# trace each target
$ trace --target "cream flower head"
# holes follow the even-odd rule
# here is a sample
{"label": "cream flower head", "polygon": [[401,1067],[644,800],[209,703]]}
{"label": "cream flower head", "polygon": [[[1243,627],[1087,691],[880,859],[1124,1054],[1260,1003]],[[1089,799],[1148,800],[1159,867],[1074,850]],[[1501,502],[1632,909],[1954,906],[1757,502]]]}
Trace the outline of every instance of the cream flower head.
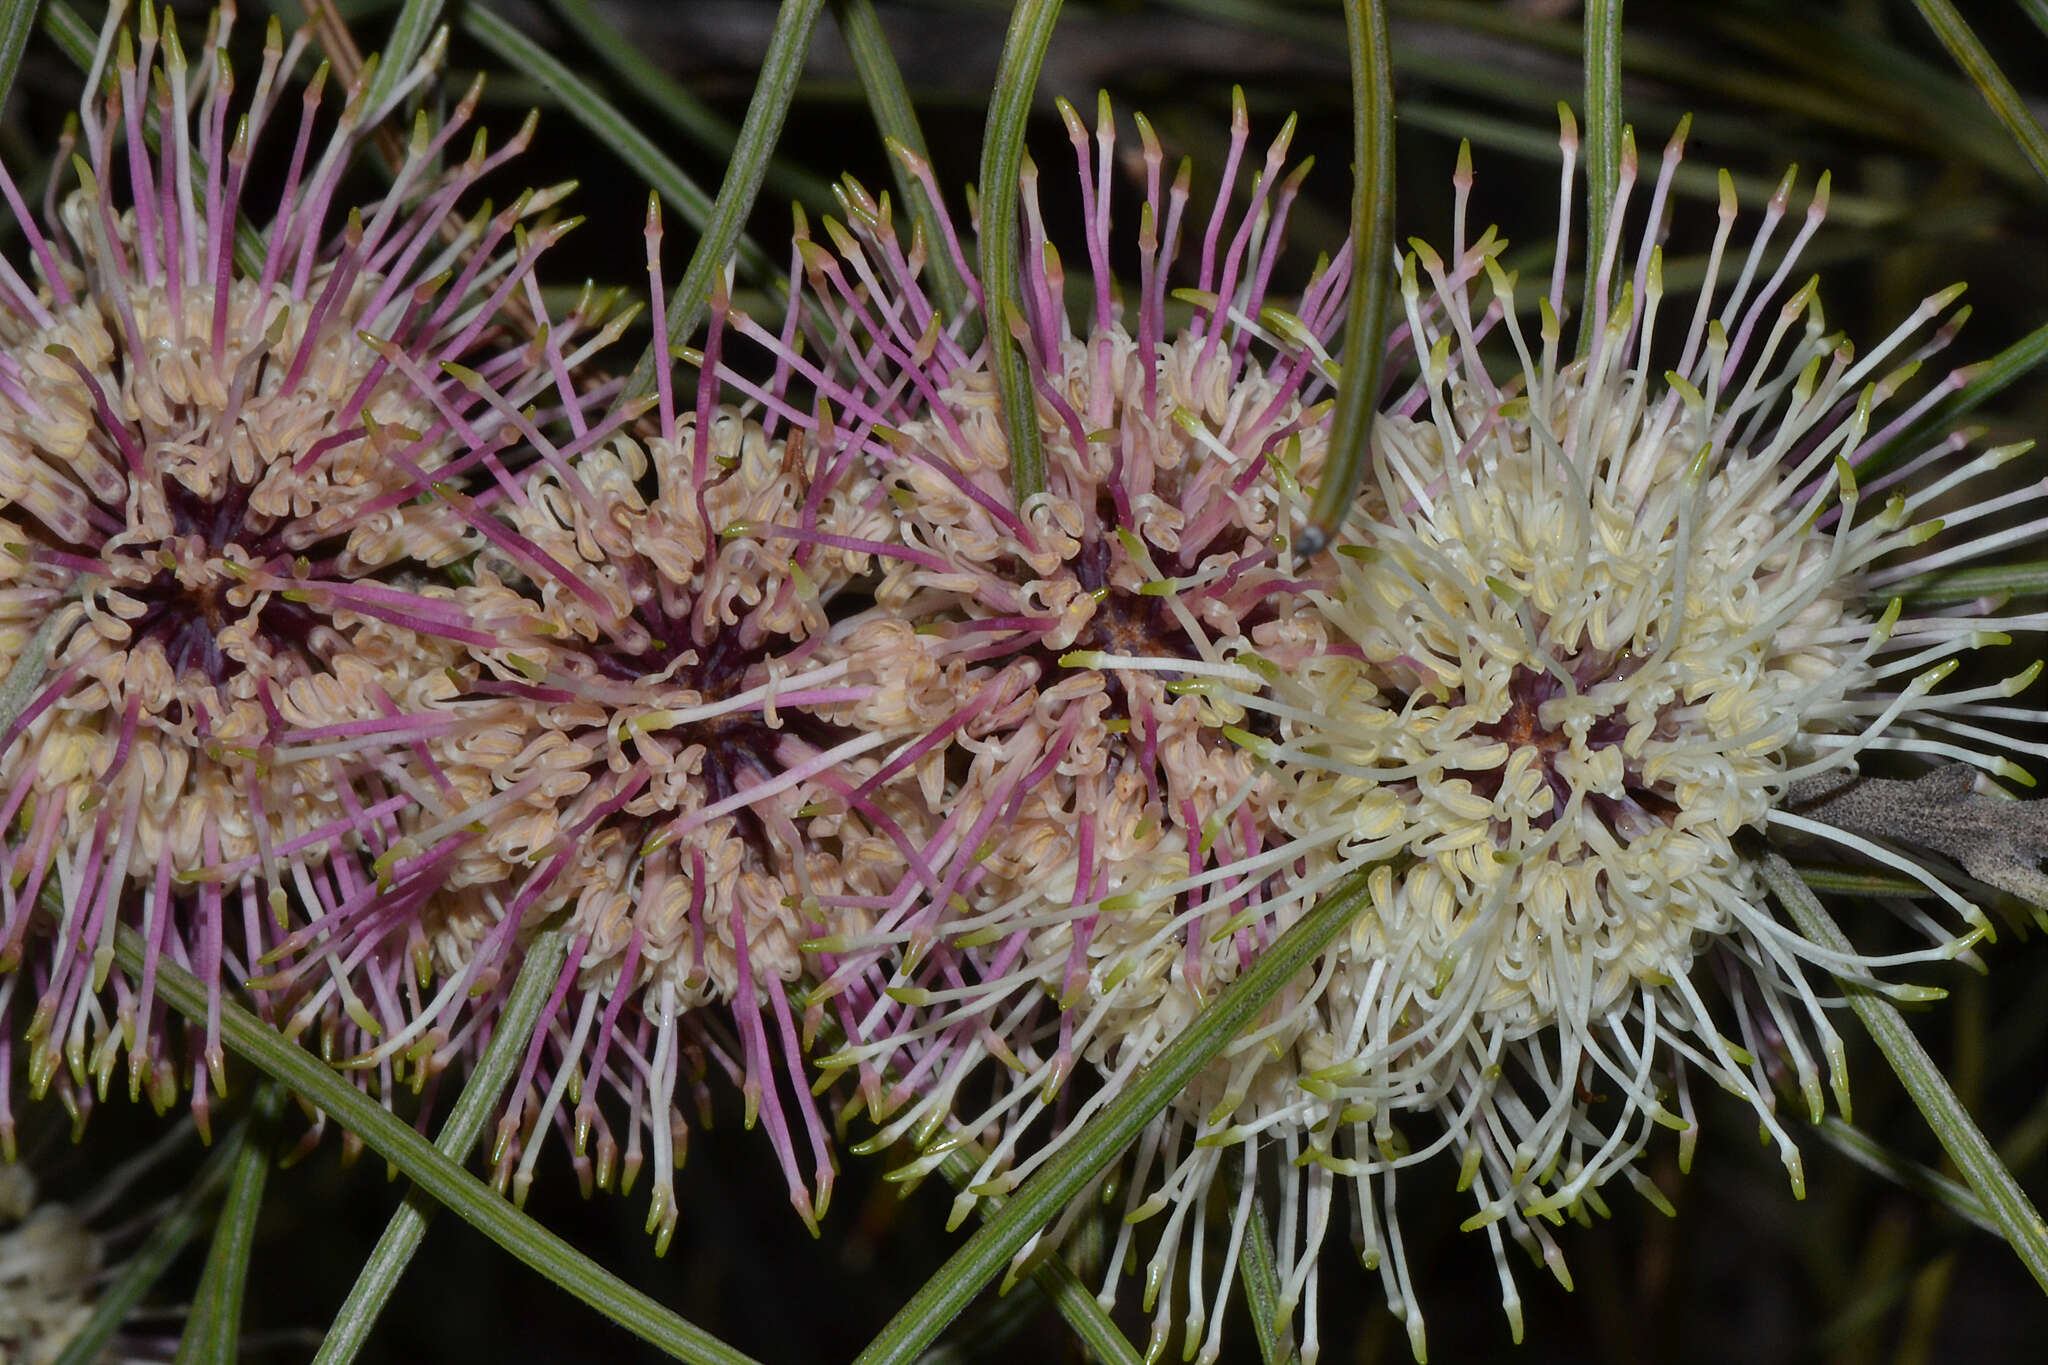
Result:
{"label": "cream flower head", "polygon": [[[1722,277],[1737,208],[1726,180],[1708,276],[1667,371],[1660,228],[1684,130],[1668,148],[1636,252],[1620,244],[1637,177],[1631,141],[1578,355],[1564,351],[1562,280],[1569,226],[1532,335],[1494,234],[1462,240],[1469,162],[1458,177],[1458,238],[1446,257],[1419,243],[1402,267],[1407,329],[1422,379],[1408,401],[1376,421],[1366,493],[1350,519],[1335,584],[1310,591],[1304,623],[1323,647],[1282,663],[1244,656],[1255,683],[1230,691],[1270,732],[1234,731],[1282,781],[1269,810],[1302,868],[1286,895],[1304,904],[1346,875],[1368,869],[1372,904],[1326,961],[1320,996],[1324,1061],[1301,1072],[1298,1122],[1314,1162],[1354,1183],[1369,1251],[1421,1357],[1424,1337],[1394,1213],[1395,1175],[1441,1153],[1457,1163],[1500,1264],[1505,1305],[1518,1336],[1521,1312],[1503,1250],[1504,1230],[1567,1278],[1546,1221],[1600,1205],[1600,1188],[1617,1174],[1664,1202],[1633,1164],[1660,1126],[1679,1130],[1683,1159],[1697,1134],[1691,1080],[1698,1074],[1748,1100],[1803,1190],[1796,1140],[1778,1115],[1774,1071],[1787,1072],[1817,1122],[1826,1078],[1846,1107],[1845,1055],[1816,990],[1825,973],[1909,999],[1926,995],[1877,973],[1964,954],[1989,924],[1944,878],[1901,853],[1799,814],[1804,796],[1881,749],[1921,764],[1955,757],[2024,780],[2000,749],[2029,747],[1972,724],[2038,673],[1941,692],[1960,655],[2043,625],[2036,616],[1911,616],[1887,590],[1914,574],[1994,553],[2019,533],[1972,524],[2043,493],[1993,494],[1983,478],[2025,447],[1973,453],[1951,440],[1882,468],[1875,457],[1943,390],[1881,426],[1875,414],[1951,329],[1933,329],[1960,290],[1935,295],[1866,355],[1824,328],[1816,283],[1790,286],[1794,261],[1826,210],[1825,178],[1784,260],[1762,268],[1791,184],[1780,188],[1731,286]],[[1821,838],[1908,874],[1949,907],[1958,932],[1914,914],[1934,945],[1889,957],[1841,955],[1806,941],[1775,908],[1757,865],[1759,840],[1784,834]],[[1502,379],[1489,354],[1518,362]]]}

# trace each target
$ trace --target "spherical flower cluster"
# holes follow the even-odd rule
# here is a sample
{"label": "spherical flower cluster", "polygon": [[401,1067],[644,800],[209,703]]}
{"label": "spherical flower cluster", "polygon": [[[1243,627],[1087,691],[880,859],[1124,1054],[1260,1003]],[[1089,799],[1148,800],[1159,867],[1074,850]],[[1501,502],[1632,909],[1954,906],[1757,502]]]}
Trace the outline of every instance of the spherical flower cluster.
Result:
{"label": "spherical flower cluster", "polygon": [[[1134,304],[1127,323],[1108,264],[1114,123],[1105,101],[1093,135],[1062,105],[1077,158],[1091,282],[1085,327],[1068,321],[1061,259],[1045,239],[1034,170],[1024,176],[1024,313],[1015,328],[1030,371],[1047,475],[1044,493],[1018,498],[987,346],[967,352],[944,326],[894,236],[886,208],[849,186],[850,232],[832,225],[842,256],[807,247],[815,305],[839,333],[865,339],[875,466],[900,510],[897,532],[909,549],[885,565],[876,601],[918,625],[923,646],[960,680],[924,743],[951,750],[941,816],[923,853],[937,883],[911,882],[866,933],[817,940],[837,963],[818,988],[842,1020],[847,1042],[823,1066],[856,1073],[880,1127],[872,1146],[914,1136],[926,1149],[911,1171],[930,1169],[964,1142],[987,1141],[955,1213],[1026,1178],[1284,928],[1265,910],[1267,883],[1281,871],[1263,815],[1276,779],[1225,731],[1242,708],[1219,708],[1207,693],[1247,647],[1282,655],[1305,646],[1295,624],[1302,593],[1322,575],[1295,562],[1288,533],[1324,461],[1327,360],[1320,346],[1342,315],[1344,269],[1319,269],[1293,315],[1268,306],[1267,292],[1302,172],[1285,170],[1291,125],[1270,145],[1241,212],[1231,206],[1251,138],[1241,101],[1216,200],[1193,218],[1188,165],[1168,182],[1161,146],[1141,117],[1143,185]],[[1196,1143],[1197,1136],[1255,1131],[1294,1091],[1295,990],[1263,1032],[1208,1068],[1148,1134],[1125,1212],[1168,1212],[1149,1276],[1155,1292],[1184,1262],[1193,1334],[1216,1354],[1222,1318],[1204,1324],[1203,1198],[1235,1161],[1236,1138]],[[1186,322],[1170,324],[1168,275],[1197,231]],[[978,297],[981,290],[948,227],[944,248]],[[1179,1294],[1158,1297],[1158,1334]],[[1109,1261],[1122,1264],[1130,1225]]]}
{"label": "spherical flower cluster", "polygon": [[[446,149],[474,111],[475,91],[435,130],[421,120],[385,198],[339,225],[335,199],[352,151],[434,68],[440,44],[374,108],[365,73],[322,144],[324,70],[307,86],[281,194],[261,207],[243,194],[250,157],[285,100],[281,82],[308,42],[271,26],[254,88],[242,103],[228,58],[233,13],[217,14],[197,64],[146,7],[134,33],[113,7],[88,84],[79,185],[33,216],[4,170],[0,183],[26,240],[33,281],[0,267],[0,666],[10,681],[0,753],[0,856],[6,860],[0,1010],[35,999],[25,1037],[32,1090],[58,1082],[68,1105],[86,1106],[128,1048],[131,1090],[165,1104],[178,1087],[154,975],[165,959],[195,969],[217,996],[223,977],[248,978],[289,929],[290,904],[319,920],[356,897],[420,804],[411,750],[472,723],[448,698],[447,671],[464,645],[492,639],[433,572],[475,549],[480,536],[428,490],[489,456],[501,422],[438,371],[424,388],[409,376],[461,360],[482,368],[516,405],[542,396],[561,353],[499,344],[496,317],[560,227],[521,228],[552,197],[528,195],[499,215],[461,219],[457,200],[525,141],[446,165]],[[306,979],[310,1013],[369,1015],[336,960]],[[223,1078],[215,1010],[188,1075],[200,1113]],[[110,966],[119,926],[141,934],[146,960],[134,978]],[[260,210],[270,225],[252,244],[237,236],[242,214]]]}
{"label": "spherical flower cluster", "polygon": [[[915,696],[931,684],[911,628],[875,609],[845,611],[843,594],[866,600],[875,560],[894,553],[894,508],[859,457],[865,430],[841,431],[829,407],[791,408],[785,371],[751,412],[717,404],[729,304],[718,288],[692,411],[678,413],[671,359],[655,365],[655,396],[591,426],[571,409],[571,438],[558,444],[480,374],[464,375],[466,388],[518,430],[526,465],[500,464],[494,495],[467,500],[488,543],[453,599],[469,617],[494,623],[489,641],[466,641],[455,684],[457,703],[500,707],[435,765],[451,816],[432,840],[418,835],[387,870],[397,883],[435,871],[441,890],[420,907],[370,901],[342,941],[353,958],[401,929],[423,933],[426,972],[441,983],[386,1034],[360,1037],[356,1067],[395,1063],[423,1083],[482,1037],[531,931],[558,912],[570,941],[566,962],[501,1119],[495,1157],[499,1182],[523,1199],[550,1130],[566,1131],[586,1187],[634,1182],[647,1140],[655,1168],[649,1224],[664,1247],[679,1217],[672,1180],[686,1126],[678,1098],[709,1061],[731,1075],[768,1131],[800,1214],[814,1224],[832,1188],[831,1142],[808,1090],[793,996],[807,939],[865,926],[868,909],[895,899],[928,818],[916,775],[884,754],[917,733]],[[659,216],[649,209],[648,274],[660,314]],[[608,1091],[626,1100],[624,1149],[600,1100]]]}
{"label": "spherical flower cluster", "polygon": [[[1352,873],[1367,873],[1371,904],[1329,957],[1319,1003],[1329,1060],[1300,1077],[1311,1159],[1352,1180],[1390,1301],[1422,1353],[1422,1326],[1394,1215],[1395,1174],[1443,1152],[1455,1157],[1497,1258],[1512,1325],[1521,1329],[1502,1228],[1564,1275],[1546,1220],[1591,1207],[1616,1174],[1664,1202],[1633,1164],[1659,1126],[1677,1129],[1687,1153],[1698,1129],[1690,1081],[1696,1072],[1748,1101],[1802,1189],[1797,1144],[1778,1114],[1774,1073],[1787,1075],[1816,1122],[1823,1111],[1822,1068],[1846,1105],[1845,1056],[1809,978],[1818,970],[1881,992],[1884,969],[1960,955],[1989,927],[1981,912],[1912,859],[1797,813],[1802,793],[1879,749],[2021,775],[2006,757],[1951,738],[2001,739],[1964,722],[2038,673],[1940,692],[1960,655],[2041,620],[1906,614],[1886,591],[1909,575],[1991,554],[2016,533],[1972,524],[2044,493],[2038,484],[2004,497],[1977,490],[2022,447],[1970,454],[1948,441],[1887,469],[1873,458],[1944,390],[1878,428],[1874,413],[1948,331],[1930,331],[1959,291],[1938,294],[1865,356],[1823,327],[1815,284],[1787,288],[1798,251],[1826,211],[1825,179],[1789,252],[1766,277],[1758,268],[1787,197],[1780,189],[1731,288],[1710,268],[1669,372],[1653,368],[1664,289],[1657,233],[1684,131],[1669,145],[1633,263],[1618,244],[1636,184],[1631,143],[1577,356],[1563,353],[1561,273],[1527,336],[1497,237],[1461,240],[1468,167],[1459,175],[1459,238],[1446,258],[1418,244],[1401,279],[1421,388],[1411,403],[1377,421],[1365,493],[1347,528],[1336,583],[1310,591],[1301,624],[1321,646],[1284,664],[1246,658],[1258,684],[1227,691],[1270,730],[1236,733],[1282,780],[1269,809],[1301,868],[1285,895],[1308,900]],[[1771,901],[1755,842],[1780,831],[1820,837],[1908,872],[1955,911],[1961,936],[1933,928],[1933,946],[1887,957],[1844,956],[1805,940]],[[1497,378],[1482,343],[1497,325],[1520,370]],[[1711,260],[1720,265],[1737,215],[1726,190]]]}

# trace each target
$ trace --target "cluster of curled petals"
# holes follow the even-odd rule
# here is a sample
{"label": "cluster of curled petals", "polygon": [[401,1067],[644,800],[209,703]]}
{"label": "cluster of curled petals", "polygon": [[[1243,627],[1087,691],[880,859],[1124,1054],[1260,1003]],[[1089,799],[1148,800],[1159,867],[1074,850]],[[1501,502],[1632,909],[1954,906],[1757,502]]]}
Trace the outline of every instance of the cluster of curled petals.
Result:
{"label": "cluster of curled petals", "polygon": [[[1390,1301],[1422,1354],[1424,1334],[1394,1215],[1395,1174],[1433,1158],[1455,1159],[1500,1266],[1505,1308],[1521,1332],[1503,1230],[1564,1276],[1547,1220],[1601,1206],[1599,1188],[1618,1175],[1665,1203],[1634,1164],[1659,1126],[1677,1129],[1686,1154],[1698,1133],[1691,1078],[1703,1077],[1747,1101],[1802,1189],[1797,1145],[1777,1112],[1780,1075],[1818,1122],[1825,1076],[1846,1105],[1843,1048],[1816,995],[1827,975],[1898,995],[1922,992],[1879,979],[1888,969],[1962,955],[1989,926],[1981,912],[1915,859],[1789,810],[1814,782],[1854,780],[1857,759],[1879,749],[2014,773],[1995,733],[1969,724],[2037,673],[1940,691],[1961,654],[2044,624],[2038,617],[1905,615],[1886,590],[1909,575],[1994,553],[2012,532],[1975,524],[2044,490],[1995,497],[1982,479],[2020,449],[1971,454],[1949,441],[1872,475],[1873,458],[1921,409],[1872,424],[1911,365],[1948,338],[1939,322],[1957,291],[1936,295],[1867,355],[1823,329],[1815,287],[1786,288],[1794,258],[1826,209],[1824,180],[1796,242],[1772,273],[1758,270],[1786,197],[1775,198],[1732,286],[1710,271],[1668,374],[1650,368],[1664,286],[1655,235],[1600,262],[1581,356],[1562,359],[1560,276],[1527,337],[1496,238],[1408,256],[1403,281],[1420,384],[1408,403],[1376,424],[1365,494],[1350,523],[1336,581],[1309,591],[1302,626],[1322,647],[1257,669],[1231,696],[1270,728],[1237,733],[1281,779],[1269,809],[1300,871],[1285,893],[1304,900],[1362,872],[1370,906],[1326,961],[1320,1003],[1329,1060],[1300,1079],[1310,1158],[1353,1182]],[[1806,940],[1774,901],[1758,865],[1761,837],[1788,832],[1823,838],[1910,875],[1952,910],[1951,929],[1913,911],[1931,946],[1884,957],[1839,953]],[[1489,370],[1480,339],[1497,326],[1521,367],[1502,380]],[[1684,132],[1669,147],[1647,217],[1658,224]],[[1737,215],[1726,194],[1713,259],[1722,262]],[[1631,151],[1615,204],[1620,225],[1637,188]]]}
{"label": "cluster of curled petals", "polygon": [[[503,343],[494,321],[557,230],[512,234],[549,196],[529,196],[496,217],[461,218],[456,201],[525,140],[447,166],[443,152],[473,111],[474,91],[436,131],[420,123],[384,200],[339,225],[335,196],[353,150],[433,69],[438,44],[377,109],[359,81],[322,142],[324,70],[301,99],[286,185],[273,204],[244,196],[246,166],[286,103],[280,77],[303,57],[307,39],[270,28],[254,88],[242,99],[229,68],[232,14],[217,15],[196,63],[147,8],[135,33],[113,7],[84,109],[80,182],[32,215],[4,170],[0,182],[28,244],[26,270],[0,269],[0,661],[11,688],[0,743],[0,856],[6,863],[0,1008],[35,1002],[23,1033],[33,1091],[57,1083],[74,1109],[106,1089],[125,1045],[132,1091],[164,1105],[188,1079],[201,1115],[222,1074],[216,1011],[181,1077],[167,1045],[177,1031],[154,991],[159,961],[194,969],[212,989],[251,975],[301,918],[334,914],[378,880],[374,868],[421,813],[412,745],[451,739],[471,723],[446,678],[466,647],[490,640],[435,571],[483,543],[477,531],[424,491],[489,457],[502,422],[438,367],[466,359],[521,404],[540,396],[561,353]],[[307,987],[307,1016],[370,1015],[340,973]],[[254,260],[237,257],[236,221],[245,211],[270,220]],[[110,970],[118,930],[142,936],[141,971]],[[158,154],[143,139],[145,114],[163,130]]]}

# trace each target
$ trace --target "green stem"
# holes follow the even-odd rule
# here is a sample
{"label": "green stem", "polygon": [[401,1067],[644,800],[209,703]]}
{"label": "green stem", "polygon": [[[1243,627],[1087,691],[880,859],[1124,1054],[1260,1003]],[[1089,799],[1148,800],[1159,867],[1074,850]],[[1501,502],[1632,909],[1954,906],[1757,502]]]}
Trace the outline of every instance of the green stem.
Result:
{"label": "green stem", "polygon": [[1100,1176],[1218,1053],[1252,1024],[1271,1000],[1300,975],[1370,902],[1366,871],[1349,878],[1281,936],[1114,1098],[1010,1197],[918,1291],[856,1360],[855,1365],[910,1365],[961,1311],[1067,1204]]}
{"label": "green stem", "polygon": [[1344,0],[1349,49],[1354,142],[1354,180],[1350,221],[1352,249],[1351,304],[1344,340],[1343,363],[1323,479],[1297,547],[1302,556],[1315,556],[1333,540],[1350,510],[1369,463],[1369,445],[1386,351],[1385,316],[1392,287],[1389,265],[1392,258],[1395,190],[1394,92],[1386,17],[1380,0]]}
{"label": "green stem", "polygon": [[[437,1137],[435,1147],[453,1163],[464,1163],[498,1106],[518,1066],[566,955],[568,933],[558,928],[542,932],[529,947],[517,979],[496,1022],[489,1043]],[[424,1237],[438,1206],[418,1189],[408,1191],[367,1260],[314,1359],[314,1365],[342,1365],[353,1360],[367,1340],[385,1304]]]}
{"label": "green stem", "polygon": [[[2048,1290],[2048,1227],[1956,1096],[1945,1077],[1888,999],[1849,982],[1842,982],[1847,999],[1958,1170],[1997,1223],[2006,1240],[2044,1290]],[[1838,954],[1852,954],[1853,947],[1788,861],[1773,851],[1761,863],[1764,878],[1807,940]]]}
{"label": "green stem", "polygon": [[[979,271],[981,276],[990,365],[996,376],[1009,450],[1011,495],[1018,506],[1047,489],[1036,401],[1025,358],[1009,328],[1013,317],[1022,316],[1019,289],[1019,200],[1026,128],[1040,70],[1061,6],[1061,0],[1017,0],[1001,57],[985,129],[979,177]],[[934,256],[943,254],[937,241],[928,244]]]}

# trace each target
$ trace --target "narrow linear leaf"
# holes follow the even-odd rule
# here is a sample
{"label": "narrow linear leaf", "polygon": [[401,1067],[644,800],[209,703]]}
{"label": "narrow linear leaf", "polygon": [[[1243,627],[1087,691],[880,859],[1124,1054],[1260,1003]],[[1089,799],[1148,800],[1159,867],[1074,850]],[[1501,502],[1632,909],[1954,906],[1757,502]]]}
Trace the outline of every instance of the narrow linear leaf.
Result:
{"label": "narrow linear leaf", "polygon": [[405,4],[384,45],[382,58],[371,83],[368,104],[370,108],[381,108],[401,78],[414,67],[427,44],[444,8],[444,0],[405,0]]}
{"label": "narrow linear leaf", "polygon": [[1993,1235],[2002,1235],[2000,1227],[1978,1197],[1967,1187],[1934,1170],[1896,1154],[1862,1130],[1832,1114],[1824,1117],[1816,1129],[1823,1139],[1852,1162],[1914,1194],[1939,1201],[1959,1217]]}
{"label": "narrow linear leaf", "polygon": [[[711,217],[681,277],[671,293],[666,322],[666,346],[681,346],[695,331],[708,309],[712,286],[739,242],[745,248],[741,229],[754,204],[801,74],[823,0],[782,0],[766,54]],[[653,391],[656,353],[652,346],[636,366],[619,399],[620,405],[637,402]]]}
{"label": "narrow linear leaf", "polygon": [[1587,0],[1583,18],[1586,122],[1585,167],[1587,190],[1585,295],[1578,335],[1578,353],[1585,355],[1593,343],[1594,294],[1599,277],[1620,170],[1624,121],[1620,88],[1621,68],[1622,0]]}
{"label": "narrow linear leaf", "polygon": [[[1292,1340],[1292,1323],[1280,1300],[1282,1291],[1273,1259],[1271,1232],[1263,1203],[1254,1196],[1249,1223],[1240,1249],[1239,1269],[1262,1361],[1267,1365],[1287,1365],[1300,1359]],[[1255,1170],[1243,1171],[1243,1179],[1256,1180]]]}
{"label": "narrow linear leaf", "polygon": [[1079,1340],[1089,1349],[1091,1359],[1103,1365],[1142,1365],[1142,1356],[1116,1326],[1093,1292],[1082,1281],[1064,1258],[1053,1256],[1034,1266],[1030,1272],[1032,1281],[1058,1311]]}
{"label": "narrow linear leaf", "polygon": [[[689,1365],[759,1365],[751,1359],[632,1288],[511,1205],[315,1057],[288,1042],[237,1002],[220,1001],[221,1037],[228,1048],[335,1119],[437,1201],[526,1264],[615,1323]],[[192,974],[170,960],[157,961],[158,996],[188,1019],[205,1019],[207,990]],[[127,971],[140,972],[145,950],[140,934],[126,925],[116,928],[115,955]]]}
{"label": "narrow linear leaf", "polygon": [[1896,596],[1912,606],[1964,601],[1984,596],[2033,596],[2048,594],[2048,561],[2029,562],[1964,569],[1942,570],[1905,580],[1884,593],[1884,601]]}
{"label": "narrow linear leaf", "polygon": [[[1062,1256],[1053,1251],[1036,1260],[1030,1271],[1031,1280],[1060,1313],[1077,1336],[1103,1365],[1142,1365],[1142,1357],[1114,1323],[1092,1292],[1088,1290]],[[939,1168],[944,1178],[958,1190],[972,1181],[983,1155],[972,1143],[962,1142],[950,1152]],[[1007,1201],[1000,1195],[983,1196],[977,1208],[982,1217],[992,1216]]]}
{"label": "narrow linear leaf", "polygon": [[1990,360],[1972,367],[1968,380],[1958,391],[1938,403],[1909,428],[1893,438],[1858,466],[1859,477],[1879,473],[1948,435],[1959,420],[2031,372],[2048,358],[2048,323],[2011,344]]}
{"label": "narrow linear leaf", "polygon": [[[2043,1289],[2048,1289],[2048,1227],[1956,1096],[1942,1072],[1921,1045],[1896,1007],[1882,997],[1844,982],[1844,991],[1850,1004],[1966,1182],[1989,1211],[2006,1240]],[[1782,856],[1770,851],[1762,862],[1763,876],[1806,938],[1824,948],[1847,955],[1853,948],[1816,897]]]}
{"label": "narrow linear leaf", "polygon": [[2048,181],[2048,135],[2009,79],[1949,0],[1915,0],[1916,6],[1962,70],[1975,83],[1989,107],[2039,175]]}
{"label": "narrow linear leaf", "polygon": [[1368,466],[1369,443],[1385,358],[1385,317],[1392,283],[1388,266],[1393,255],[1394,175],[1394,91],[1385,13],[1380,0],[1345,0],[1354,126],[1354,182],[1350,222],[1352,246],[1351,305],[1344,340],[1343,362],[1323,481],[1297,545],[1302,556],[1314,556],[1329,544],[1347,515]]}
{"label": "narrow linear leaf", "polygon": [[[484,1053],[437,1136],[435,1147],[453,1163],[463,1164],[499,1106],[566,956],[567,932],[558,928],[542,932],[531,945]],[[346,1365],[361,1351],[387,1301],[420,1244],[439,1205],[416,1188],[408,1191],[377,1242],[315,1357],[313,1365]]]}
{"label": "narrow linear leaf", "polygon": [[2048,34],[2048,0],[2018,0],[2020,7],[2044,34]]}
{"label": "narrow linear leaf", "polygon": [[[738,129],[651,60],[589,0],[548,0],[570,30],[598,56],[621,81],[679,131],[720,158],[730,157],[738,140]],[[829,211],[835,202],[830,183],[801,167],[778,158],[769,160],[763,187],[783,197],[799,200],[821,211]]]}
{"label": "narrow linear leaf", "polygon": [[176,1357],[176,1365],[209,1365],[238,1359],[241,1321],[257,1224],[274,1155],[278,1125],[286,1099],[285,1089],[273,1081],[257,1086],[242,1139],[230,1165],[226,1196],[216,1221],[215,1232]]}
{"label": "narrow linear leaf", "polygon": [[89,1316],[50,1365],[98,1365],[122,1325],[183,1251],[212,1222],[210,1208],[247,1140],[248,1121],[246,1117],[229,1129],[192,1180],[185,1186],[139,1246],[122,1263],[100,1293]]}
{"label": "narrow linear leaf", "polygon": [[30,33],[36,21],[38,0],[0,0],[0,106],[4,106]]}
{"label": "narrow linear leaf", "polygon": [[[610,102],[546,50],[496,13],[480,5],[465,5],[460,20],[463,30],[516,70],[552,91],[571,115],[662,196],[690,226],[708,235],[724,221],[713,199]],[[752,278],[768,278],[776,272],[772,261],[758,245],[743,237],[737,243],[739,267]]]}
{"label": "narrow linear leaf", "polygon": [[[884,138],[917,157],[929,162],[929,152],[912,102],[872,0],[832,0],[834,13],[878,129]],[[939,248],[944,239],[938,218],[943,206],[932,204],[923,187],[898,158],[890,160],[900,200],[909,208],[928,248],[925,278],[946,318],[960,318],[967,308],[967,289],[949,253]]]}
{"label": "narrow linear leaf", "polygon": [[978,264],[983,290],[990,364],[996,375],[1009,450],[1011,492],[1017,505],[1045,491],[1046,480],[1036,401],[1026,360],[1009,328],[1010,314],[1021,314],[1018,212],[1025,134],[1039,73],[1061,8],[1061,0],[1018,0],[1006,38],[987,118],[979,175],[980,234]]}
{"label": "narrow linear leaf", "polygon": [[1370,901],[1366,871],[1352,876],[1274,941],[1249,970],[1207,1007],[1136,1077],[1008,1199],[918,1291],[856,1359],[855,1365],[909,1365],[983,1288],[1075,1197],[1121,1156],[1131,1142],[1220,1051],[1245,1030],[1284,986],[1306,968]]}
{"label": "narrow linear leaf", "polygon": [[1816,892],[1865,898],[1887,896],[1917,897],[1925,894],[1925,888],[1919,882],[1895,873],[1846,867],[1797,864],[1795,870],[1802,881]]}

